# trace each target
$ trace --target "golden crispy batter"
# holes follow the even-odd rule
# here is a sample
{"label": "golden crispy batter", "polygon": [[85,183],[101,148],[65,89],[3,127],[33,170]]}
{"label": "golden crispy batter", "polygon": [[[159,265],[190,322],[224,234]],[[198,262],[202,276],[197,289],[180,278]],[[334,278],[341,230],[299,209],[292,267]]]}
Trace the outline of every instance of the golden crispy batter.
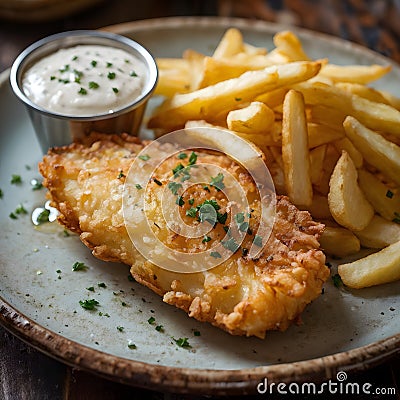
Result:
{"label": "golden crispy batter", "polygon": [[[318,239],[324,226],[313,221],[308,212],[299,211],[284,197],[277,197],[275,225],[272,234],[257,259],[248,258],[244,249],[249,249],[260,220],[260,204],[254,182],[244,169],[226,156],[208,153],[197,152],[197,162],[215,164],[230,172],[244,187],[252,210],[249,229],[240,249],[232,254],[229,259],[211,270],[189,274],[168,271],[149,262],[137,251],[130,239],[124,223],[122,208],[122,196],[124,180],[135,157],[145,145],[128,135],[112,136],[93,134],[86,143],[51,149],[40,164],[40,169],[54,205],[61,213],[59,221],[69,229],[79,234],[84,244],[91,248],[94,255],[102,260],[123,262],[131,266],[131,273],[135,279],[163,297],[164,301],[182,309],[191,317],[208,322],[232,334],[264,337],[267,330],[285,330],[292,321],[296,321],[306,305],[319,296],[323,285],[329,274],[324,255],[319,249]],[[198,252],[208,248],[225,237],[224,223],[217,223],[210,234],[211,240],[205,243],[201,238],[185,238],[169,230],[164,221],[160,206],[163,186],[171,177],[171,172],[178,160],[170,158],[157,168],[146,192],[147,216],[155,223],[154,234],[172,249],[183,249],[187,252]],[[186,215],[186,211],[211,199],[218,202],[220,214],[227,213],[227,225],[231,219],[229,203],[222,192],[211,186],[206,190],[201,185],[194,185],[182,195],[181,217],[188,224],[199,224],[198,220]]]}

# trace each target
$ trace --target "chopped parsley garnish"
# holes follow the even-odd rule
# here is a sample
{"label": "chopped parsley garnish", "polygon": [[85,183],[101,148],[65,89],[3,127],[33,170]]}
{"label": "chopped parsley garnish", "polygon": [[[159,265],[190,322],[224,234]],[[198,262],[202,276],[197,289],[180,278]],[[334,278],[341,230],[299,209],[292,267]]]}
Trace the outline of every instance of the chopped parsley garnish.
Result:
{"label": "chopped parsley garnish", "polygon": [[82,86],[78,92],[78,94],[85,95],[87,95],[87,90],[84,88]]}
{"label": "chopped parsley garnish", "polygon": [[123,332],[124,331],[124,327],[122,326],[117,326],[117,328],[116,328],[119,332]]}
{"label": "chopped parsley garnish", "polygon": [[11,184],[20,184],[22,183],[22,179],[20,175],[14,174],[13,174],[10,181]]}
{"label": "chopped parsley garnish", "polygon": [[239,225],[239,231],[243,232],[247,232],[247,233],[251,234],[251,231],[249,231],[249,224],[248,222],[244,222]]}
{"label": "chopped parsley garnish", "polygon": [[87,267],[84,262],[78,262],[78,261],[74,263],[72,267],[72,271],[86,271],[84,270],[88,269],[88,265]]}
{"label": "chopped parsley garnish", "polygon": [[342,280],[339,274],[336,274],[332,276],[332,279],[334,286],[338,288],[339,287],[343,284]]}
{"label": "chopped parsley garnish", "polygon": [[386,197],[391,198],[389,199],[393,198],[394,194],[391,190],[387,190]]}
{"label": "chopped parsley garnish", "polygon": [[186,211],[186,215],[190,217],[195,218],[197,214],[198,209],[196,208],[198,207],[193,207],[191,208]]}
{"label": "chopped parsley garnish", "polygon": [[254,240],[253,238],[253,242],[256,246],[261,247],[262,247],[263,243],[262,245],[262,237],[258,235],[255,235]]}
{"label": "chopped parsley garnish", "polygon": [[28,213],[27,211],[22,204],[19,204],[15,210],[15,214],[19,215],[23,214],[27,214]]}
{"label": "chopped parsley garnish", "polygon": [[225,248],[233,253],[234,253],[238,250],[240,246],[235,240],[233,237],[232,237],[225,241],[221,241],[221,243],[223,246]]}
{"label": "chopped parsley garnish", "polygon": [[210,256],[216,258],[222,258],[221,254],[219,252],[215,251],[214,251],[210,253]]}
{"label": "chopped parsley garnish", "polygon": [[50,79],[52,81],[56,79],[56,77],[55,76],[51,76]]}
{"label": "chopped parsley garnish", "polygon": [[137,77],[138,76],[136,72],[135,71],[131,71],[129,75],[132,77]]}
{"label": "chopped parsley garnish", "polygon": [[188,202],[191,206],[192,205],[194,204],[194,199],[192,198],[193,199],[189,199]]}
{"label": "chopped parsley garnish", "polygon": [[63,68],[59,69],[59,72],[63,73],[69,71],[70,69],[70,65],[68,64],[66,64]]}
{"label": "chopped parsley garnish", "polygon": [[137,184],[135,185],[136,189],[140,190],[144,188],[139,184]]}
{"label": "chopped parsley garnish", "polygon": [[227,212],[226,212],[223,214],[222,214],[218,212],[217,213],[217,218],[218,222],[222,224],[222,225],[225,224],[225,223],[227,219]]}
{"label": "chopped parsley garnish", "polygon": [[150,317],[147,322],[150,324],[153,324],[155,322],[155,318],[154,317]]}
{"label": "chopped parsley garnish", "polygon": [[79,71],[75,69],[73,71],[75,76],[74,80],[76,83],[80,83],[81,77],[83,76],[83,72]]}
{"label": "chopped parsley garnish", "polygon": [[113,64],[111,62],[107,62],[106,65],[107,68],[110,68]]}
{"label": "chopped parsley garnish", "polygon": [[25,214],[27,214],[27,210],[24,208],[22,204],[19,204],[15,210],[9,214],[9,217],[12,219],[18,219],[18,215]]}
{"label": "chopped parsley garnish", "polygon": [[70,236],[69,232],[65,229],[63,231],[63,236],[65,237],[69,237]]}
{"label": "chopped parsley garnish", "polygon": [[172,171],[174,176],[177,175],[178,172],[185,168],[180,162]]}
{"label": "chopped parsley garnish", "polygon": [[249,228],[249,223],[243,220],[245,219],[244,214],[245,213],[239,213],[234,216],[234,219],[238,226],[239,231],[244,232],[248,232]]}
{"label": "chopped parsley garnish", "polygon": [[220,208],[220,207],[217,202],[217,201],[212,199],[208,199],[204,201],[202,205],[199,206],[202,207],[200,206],[208,204],[212,206],[213,206],[213,207],[217,212]]}
{"label": "chopped parsley garnish", "polygon": [[81,300],[79,301],[79,305],[80,304],[82,308],[89,310],[95,310],[98,305],[99,307],[99,303],[97,300],[93,299],[88,299],[83,301]]}
{"label": "chopped parsley garnish", "polygon": [[199,212],[199,216],[200,222],[204,222],[206,221],[213,225],[216,223],[217,219],[217,214],[216,210],[212,204],[207,203],[203,203],[199,209],[198,212]]}
{"label": "chopped parsley garnish", "polygon": [[189,342],[188,338],[180,338],[178,339],[172,338],[176,344],[180,347],[185,348],[189,348],[193,347],[189,344]]}
{"label": "chopped parsley garnish", "polygon": [[99,88],[99,84],[97,82],[91,81],[90,81],[88,85],[89,85],[89,89],[97,89]]}
{"label": "chopped parsley garnish", "polygon": [[210,192],[210,191],[209,187],[205,185],[204,187],[203,185],[203,189],[206,191]]}
{"label": "chopped parsley garnish", "polygon": [[244,222],[244,213],[239,213],[234,216],[234,218],[235,222],[239,225]]}
{"label": "chopped parsley garnish", "polygon": [[4,194],[3,193],[2,189],[0,189],[0,199],[2,199]]}
{"label": "chopped parsley garnish", "polygon": [[96,60],[92,60],[91,63],[92,67],[96,67],[97,65],[97,61]]}
{"label": "chopped parsley garnish", "polygon": [[157,325],[155,328],[156,331],[160,332],[164,332],[164,328],[163,325]]}
{"label": "chopped parsley garnish", "polygon": [[128,348],[131,349],[136,349],[137,347],[135,344],[129,341],[128,344]]}
{"label": "chopped parsley garnish", "polygon": [[126,302],[122,301],[121,304],[123,307],[127,307],[128,305]]}
{"label": "chopped parsley garnish", "polygon": [[243,99],[239,97],[235,97],[235,101],[240,101]]}
{"label": "chopped parsley garnish", "polygon": [[201,336],[201,335],[200,331],[196,330],[193,331],[194,336]]}
{"label": "chopped parsley garnish", "polygon": [[36,221],[39,223],[37,224],[42,224],[48,222],[49,222],[50,211],[48,209],[44,209],[44,210],[40,212],[41,213],[37,216]]}
{"label": "chopped parsley garnish", "polygon": [[183,200],[182,196],[178,196],[176,202],[177,205],[181,207],[185,204],[184,200]]}
{"label": "chopped parsley garnish", "polygon": [[162,186],[162,182],[155,178],[153,178],[153,180],[158,186]]}
{"label": "chopped parsley garnish", "polygon": [[139,155],[138,158],[144,161],[148,161],[150,158],[151,157],[147,154],[142,154],[144,155]]}
{"label": "chopped parsley garnish", "polygon": [[189,158],[188,165],[190,166],[195,164],[197,160],[197,154],[194,152],[192,152]]}
{"label": "chopped parsley garnish", "polygon": [[114,93],[118,93],[119,91],[119,89],[115,87],[112,88],[112,89]]}
{"label": "chopped parsley garnish", "polygon": [[107,78],[110,80],[111,80],[115,79],[116,75],[115,72],[110,72],[107,74]]}
{"label": "chopped parsley garnish", "polygon": [[78,59],[78,55],[77,57],[76,55],[72,57],[72,61],[76,61]]}
{"label": "chopped parsley garnish", "polygon": [[183,153],[178,154],[177,158],[180,159],[186,159],[188,157],[187,154],[182,152]]}
{"label": "chopped parsley garnish", "polygon": [[94,292],[95,290],[94,286],[91,286],[86,288],[88,291]]}
{"label": "chopped parsley garnish", "polygon": [[39,190],[43,188],[43,186],[42,182],[39,181],[35,179],[33,179],[31,180],[32,190]]}
{"label": "chopped parsley garnish", "polygon": [[108,286],[103,282],[101,282],[96,285],[99,285],[97,286],[101,288],[105,288]]}
{"label": "chopped parsley garnish", "polygon": [[223,182],[224,176],[222,173],[217,173],[219,174],[215,177],[211,177],[211,180],[210,185],[214,187],[218,190],[221,190],[225,188],[225,186]]}
{"label": "chopped parsley garnish", "polygon": [[206,243],[210,241],[211,241],[212,238],[210,236],[206,235],[205,235],[202,240],[202,243]]}
{"label": "chopped parsley garnish", "polygon": [[179,183],[173,182],[169,182],[168,185],[168,187],[174,195],[175,195],[179,194],[177,193],[180,188],[182,188],[182,185]]}
{"label": "chopped parsley garnish", "polygon": [[124,178],[122,177],[126,177],[125,176],[122,170],[118,173],[120,174],[116,177],[119,179]]}

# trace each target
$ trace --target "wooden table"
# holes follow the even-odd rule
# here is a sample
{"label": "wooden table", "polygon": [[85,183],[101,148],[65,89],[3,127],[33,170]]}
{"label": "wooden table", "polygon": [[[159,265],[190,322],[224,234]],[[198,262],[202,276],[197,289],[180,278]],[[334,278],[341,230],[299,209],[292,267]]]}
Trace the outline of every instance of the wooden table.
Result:
{"label": "wooden table", "polygon": [[[216,1],[208,0],[187,2],[183,0],[166,1],[160,0],[148,0],[137,4],[130,0],[116,0],[101,3],[89,9],[65,18],[37,23],[19,23],[12,21],[0,20],[0,72],[9,67],[18,53],[29,44],[46,35],[69,29],[92,29],[112,24],[134,20],[157,17],[183,15],[212,15],[241,16],[295,24],[300,26],[332,34],[360,43],[400,62],[400,7],[398,1],[380,0],[349,0],[345,1],[327,0],[316,1],[308,0],[274,0],[270,1],[250,0],[224,0]],[[97,399],[197,399],[206,397],[161,393],[127,386],[97,377],[87,372],[77,370],[52,359],[19,340],[0,327],[0,400],[39,399],[66,399],[70,400]],[[400,349],[399,353],[388,362],[352,377],[352,381],[362,383],[368,382],[377,387],[384,388],[395,387],[397,395],[385,396],[385,399],[400,398]],[[372,395],[368,399],[381,397]]]}

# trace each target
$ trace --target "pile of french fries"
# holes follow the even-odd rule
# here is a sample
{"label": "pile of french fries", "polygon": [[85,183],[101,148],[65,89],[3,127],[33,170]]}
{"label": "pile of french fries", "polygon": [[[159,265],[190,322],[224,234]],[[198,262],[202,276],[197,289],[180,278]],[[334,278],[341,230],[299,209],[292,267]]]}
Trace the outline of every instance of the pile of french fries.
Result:
{"label": "pile of french fries", "polygon": [[259,147],[264,154],[278,193],[287,195],[296,206],[311,213],[313,217],[326,225],[321,241],[321,246],[327,254],[341,258],[359,253],[362,247],[374,249],[373,254],[339,266],[338,271],[344,283],[349,287],[358,288],[375,285],[400,279],[400,99],[386,92],[375,89],[369,84],[391,71],[389,65],[353,65],[343,66],[331,64],[328,59],[313,60],[306,54],[298,37],[291,31],[277,32],[273,39],[275,47],[270,51],[245,42],[239,29],[227,29],[211,57],[188,49],[181,58],[158,59],[160,77],[156,93],[165,96],[165,100],[149,119],[148,124],[158,135],[187,126],[209,126],[224,127]]}

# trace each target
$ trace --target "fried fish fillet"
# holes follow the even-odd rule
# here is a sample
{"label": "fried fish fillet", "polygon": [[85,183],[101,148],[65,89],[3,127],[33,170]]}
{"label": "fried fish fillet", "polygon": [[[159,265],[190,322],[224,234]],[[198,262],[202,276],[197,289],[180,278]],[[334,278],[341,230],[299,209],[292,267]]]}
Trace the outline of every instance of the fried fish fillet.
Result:
{"label": "fried fish fillet", "polygon": [[[182,309],[191,317],[201,321],[206,321],[234,335],[265,337],[266,330],[285,330],[293,321],[297,321],[305,306],[318,297],[329,274],[318,240],[324,226],[312,220],[308,212],[300,211],[283,196],[277,196],[275,222],[271,236],[256,259],[251,259],[247,252],[253,241],[260,219],[260,202],[254,182],[246,170],[225,155],[196,151],[197,163],[215,164],[234,176],[245,190],[251,209],[248,227],[245,239],[226,261],[209,270],[195,273],[180,273],[167,270],[147,261],[135,247],[130,238],[124,221],[122,198],[126,176],[136,156],[146,145],[127,135],[117,136],[92,134],[86,143],[75,143],[69,146],[51,149],[38,166],[53,204],[60,212],[59,221],[67,228],[80,235],[82,242],[92,250],[93,255],[103,260],[121,262],[131,266],[131,273],[135,280],[162,296],[165,302]],[[199,252],[207,249],[226,236],[226,226],[231,220],[229,201],[217,186],[192,185],[181,197],[179,212],[185,222],[194,225],[201,223],[191,212],[207,201],[218,205],[218,213],[226,220],[216,223],[207,237],[191,238],[184,237],[169,229],[164,220],[161,204],[161,194],[177,165],[188,163],[189,151],[185,159],[169,158],[154,170],[154,174],[146,189],[147,216],[154,224],[154,234],[171,248],[188,252]]]}

